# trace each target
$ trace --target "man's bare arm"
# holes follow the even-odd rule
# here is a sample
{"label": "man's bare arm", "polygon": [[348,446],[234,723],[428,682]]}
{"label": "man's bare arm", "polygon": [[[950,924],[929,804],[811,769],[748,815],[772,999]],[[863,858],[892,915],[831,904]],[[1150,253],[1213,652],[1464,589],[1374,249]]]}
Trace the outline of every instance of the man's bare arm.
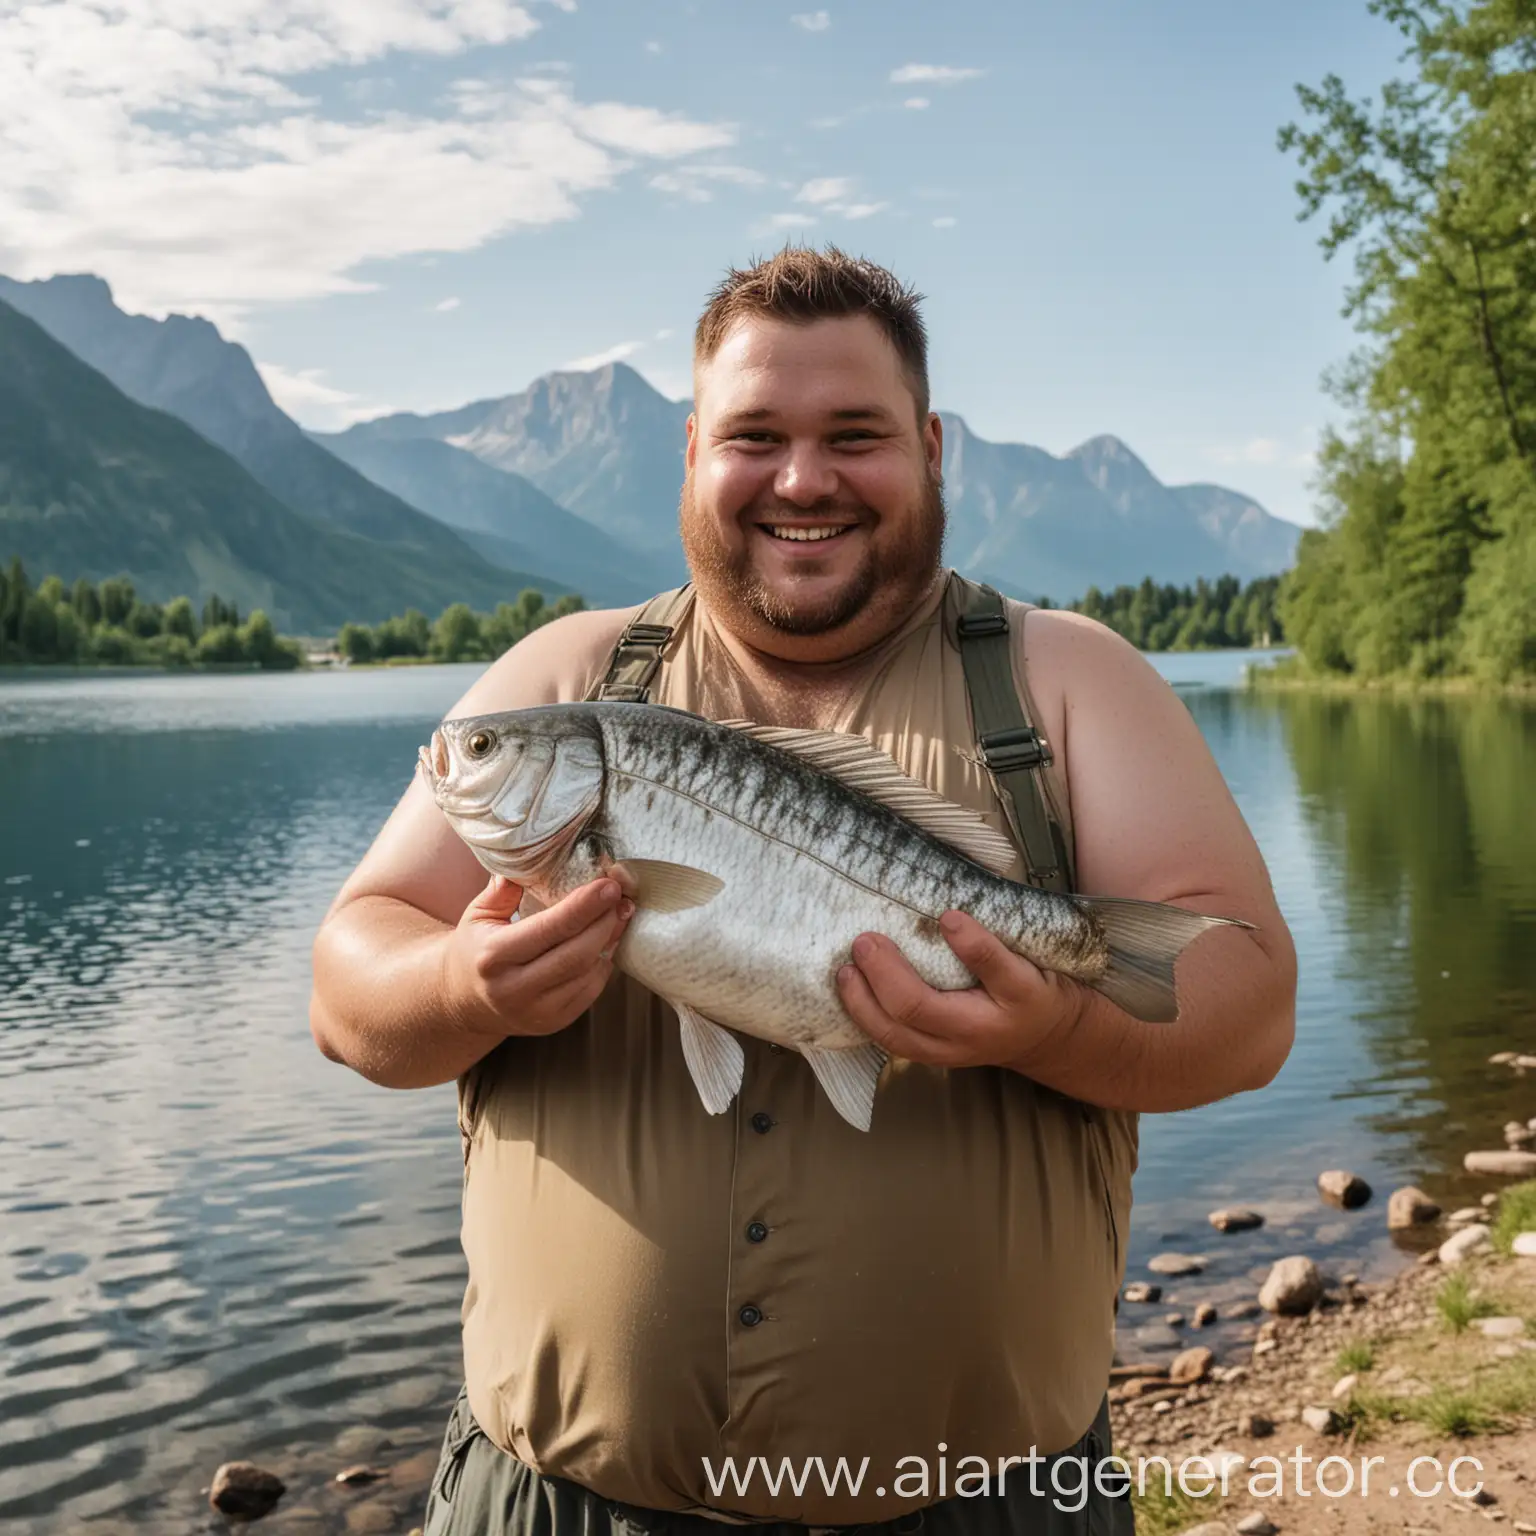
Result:
{"label": "man's bare arm", "polygon": [[[386,1087],[418,1087],[453,1080],[509,1035],[549,1033],[573,1021],[594,1001],[611,974],[610,953],[632,909],[613,880],[593,881],[547,910],[512,923],[523,893],[506,881],[492,880],[449,826],[420,779],[414,777],[372,846],[339,892],[315,937],[310,1015],[312,1033],[321,1052]],[[575,615],[536,631],[494,663],[448,714],[458,716],[528,707],[569,697],[578,658],[607,650],[629,616],[621,611]]]}
{"label": "man's bare arm", "polygon": [[1260,854],[1189,711],[1143,657],[1111,631],[1074,615],[1036,611],[1027,619],[1031,672],[1050,736],[1066,771],[1076,842],[1078,885],[1083,892],[1157,901],[1253,923],[1253,930],[1217,929],[1198,938],[1177,962],[1178,1021],[1142,1023],[1087,988],[1028,964],[964,914],[947,914],[940,927],[982,986],[967,993],[938,993],[924,986],[888,939],[862,936],[842,984],[844,1000],[857,1022],[896,1055],[937,1065],[1003,1064],[1064,1093],[1107,1107],[1150,1112],[1183,1109],[1266,1084],[1282,1066],[1293,1040],[1296,957]]}

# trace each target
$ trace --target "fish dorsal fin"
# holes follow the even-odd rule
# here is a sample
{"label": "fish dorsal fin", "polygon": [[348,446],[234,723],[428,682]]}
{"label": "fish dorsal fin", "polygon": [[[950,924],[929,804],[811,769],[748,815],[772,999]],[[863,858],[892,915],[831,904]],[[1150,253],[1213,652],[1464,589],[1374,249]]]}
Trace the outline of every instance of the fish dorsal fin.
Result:
{"label": "fish dorsal fin", "polygon": [[994,873],[1005,874],[1015,862],[1018,853],[1011,841],[991,828],[977,812],[939,796],[925,784],[905,773],[892,757],[861,736],[843,732],[764,726],[732,719],[721,723],[789,753],[890,809]]}

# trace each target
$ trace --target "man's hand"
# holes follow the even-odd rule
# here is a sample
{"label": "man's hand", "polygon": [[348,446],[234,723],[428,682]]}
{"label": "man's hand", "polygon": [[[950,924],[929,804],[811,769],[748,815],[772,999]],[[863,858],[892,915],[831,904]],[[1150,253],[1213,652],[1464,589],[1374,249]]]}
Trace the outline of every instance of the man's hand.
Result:
{"label": "man's hand", "polygon": [[443,947],[443,993],[452,1019],[470,1033],[495,1036],[553,1034],[575,1021],[597,999],[613,972],[612,955],[635,909],[616,879],[603,877],[580,887],[548,908],[514,921],[523,894],[521,886],[495,875],[471,903]]}
{"label": "man's hand", "polygon": [[963,912],[951,911],[941,917],[939,927],[949,946],[980,984],[966,990],[942,991],[924,982],[891,939],[877,934],[862,934],[852,946],[853,964],[842,967],[837,977],[840,996],[853,1021],[894,1057],[940,1067],[999,1065],[1024,1070],[1035,1052],[1072,1027],[1083,1006],[1083,988],[1068,978],[1042,970],[1009,950],[985,928]]}

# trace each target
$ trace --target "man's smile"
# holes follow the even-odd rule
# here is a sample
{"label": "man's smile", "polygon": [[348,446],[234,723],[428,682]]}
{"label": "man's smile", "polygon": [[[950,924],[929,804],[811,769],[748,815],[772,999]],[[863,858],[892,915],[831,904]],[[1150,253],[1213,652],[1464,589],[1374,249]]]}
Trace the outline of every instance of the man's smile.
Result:
{"label": "man's smile", "polygon": [[855,523],[758,523],[756,527],[777,541],[807,543],[828,541],[851,531],[859,525]]}

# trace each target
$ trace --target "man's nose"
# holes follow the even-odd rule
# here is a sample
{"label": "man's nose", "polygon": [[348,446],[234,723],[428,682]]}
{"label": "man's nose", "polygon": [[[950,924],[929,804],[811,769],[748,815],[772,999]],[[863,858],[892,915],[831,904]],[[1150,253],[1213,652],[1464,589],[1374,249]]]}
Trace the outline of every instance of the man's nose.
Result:
{"label": "man's nose", "polygon": [[818,444],[793,445],[775,477],[774,492],[780,499],[795,505],[809,507],[836,494],[838,482],[835,468]]}

